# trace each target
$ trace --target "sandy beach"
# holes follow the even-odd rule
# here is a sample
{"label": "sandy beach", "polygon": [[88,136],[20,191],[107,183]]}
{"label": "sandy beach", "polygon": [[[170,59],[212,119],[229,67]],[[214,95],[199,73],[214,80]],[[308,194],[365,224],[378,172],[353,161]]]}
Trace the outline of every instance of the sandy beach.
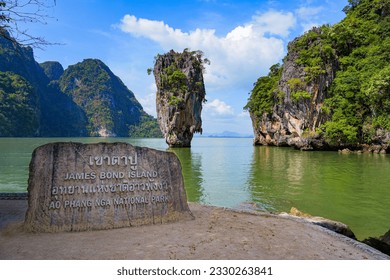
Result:
{"label": "sandy beach", "polygon": [[30,233],[22,231],[25,212],[27,208],[27,200],[0,200],[0,259],[7,260],[54,260],[83,259],[94,260],[99,259],[134,260],[139,259],[154,260],[163,259],[167,260],[174,259],[186,260],[197,259],[201,260],[214,259],[271,259],[276,260],[289,259],[300,260],[375,259],[390,259],[389,257],[366,245],[318,226],[289,217],[251,211],[235,210],[189,203],[190,208],[195,218],[194,220],[165,224],[107,230],[80,232],[42,233]]}

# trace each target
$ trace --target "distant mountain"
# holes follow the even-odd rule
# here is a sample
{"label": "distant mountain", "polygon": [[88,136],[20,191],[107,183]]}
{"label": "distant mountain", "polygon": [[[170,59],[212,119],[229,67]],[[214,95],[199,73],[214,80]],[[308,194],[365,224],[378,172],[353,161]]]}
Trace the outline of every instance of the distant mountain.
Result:
{"label": "distant mountain", "polygon": [[110,69],[102,62],[96,59],[87,59],[82,62],[71,66],[62,74],[58,82],[61,91],[70,96],[75,103],[86,113],[87,121],[88,134],[92,136],[129,136],[129,126],[140,124],[141,118],[146,114],[134,95]]}
{"label": "distant mountain", "polygon": [[229,131],[222,131],[224,132],[214,133],[204,133],[203,132],[202,137],[219,138],[251,138],[254,136],[252,135],[240,134],[240,133]]}
{"label": "distant mountain", "polygon": [[46,62],[40,64],[40,65],[47,77],[51,80],[59,80],[61,76],[64,72],[63,66],[58,62],[54,61],[48,61]]}
{"label": "distant mountain", "polygon": [[144,112],[142,107],[133,94],[123,83],[102,61],[94,59],[87,59],[80,63],[70,66],[65,71],[59,62],[52,61],[39,64],[34,60],[33,51],[30,47],[22,47],[0,36],[0,137],[79,137],[87,136],[162,137],[156,119]]}

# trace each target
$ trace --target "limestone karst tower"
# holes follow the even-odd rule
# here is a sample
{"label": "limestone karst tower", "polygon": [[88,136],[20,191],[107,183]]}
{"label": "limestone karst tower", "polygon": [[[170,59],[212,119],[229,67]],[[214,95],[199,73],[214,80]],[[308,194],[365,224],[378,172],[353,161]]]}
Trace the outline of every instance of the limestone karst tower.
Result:
{"label": "limestone karst tower", "polygon": [[204,63],[209,63],[208,59],[203,59],[203,53],[199,51],[188,51],[186,48],[182,53],[178,53],[172,50],[164,55],[157,55],[153,71],[157,87],[156,102],[158,123],[167,143],[171,147],[190,147],[193,136],[197,132],[202,133],[202,122],[201,117],[202,105],[205,101],[205,88],[203,79]]}

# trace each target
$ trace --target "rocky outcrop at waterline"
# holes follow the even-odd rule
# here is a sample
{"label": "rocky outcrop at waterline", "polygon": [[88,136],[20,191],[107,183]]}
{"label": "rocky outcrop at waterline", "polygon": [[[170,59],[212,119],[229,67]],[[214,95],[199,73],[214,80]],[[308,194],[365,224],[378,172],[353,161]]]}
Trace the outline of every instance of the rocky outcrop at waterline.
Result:
{"label": "rocky outcrop at waterline", "polygon": [[[345,236],[355,240],[357,240],[355,235],[348,225],[338,221],[332,220],[322,217],[316,216],[312,216],[309,214],[301,211],[294,207],[292,207],[289,213],[282,213],[278,215],[285,217],[291,217],[302,220],[309,223],[319,226],[323,227],[329,230]],[[385,254],[390,256],[390,229],[383,236],[377,237],[369,237],[359,242],[363,243]]]}
{"label": "rocky outcrop at waterline", "polygon": [[[345,224],[338,221],[331,220],[323,217],[316,216],[312,216],[309,214],[303,212],[294,207],[292,207],[289,214],[287,214],[304,220],[308,222],[328,229],[337,233],[348,237],[356,240],[356,236],[355,235],[349,227],[349,226]],[[283,212],[281,215],[285,215]]]}
{"label": "rocky outcrop at waterline", "polygon": [[202,52],[185,50],[181,54],[172,50],[164,55],[158,55],[156,59],[153,71],[157,88],[156,102],[158,123],[167,143],[171,147],[190,147],[193,134],[198,132],[202,134],[202,121],[201,117],[202,105],[205,101],[205,88],[203,78],[204,63],[209,61],[202,58]]}
{"label": "rocky outcrop at waterline", "polygon": [[362,241],[364,243],[390,256],[390,229],[387,233],[380,237],[379,238],[375,237],[370,237]]}

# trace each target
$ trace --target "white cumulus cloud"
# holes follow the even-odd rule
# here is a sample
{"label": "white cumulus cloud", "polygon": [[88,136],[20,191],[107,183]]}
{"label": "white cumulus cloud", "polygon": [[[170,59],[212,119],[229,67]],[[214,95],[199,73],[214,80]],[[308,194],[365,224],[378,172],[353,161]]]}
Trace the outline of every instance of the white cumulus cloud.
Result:
{"label": "white cumulus cloud", "polygon": [[258,28],[259,32],[272,34],[285,37],[289,35],[290,29],[296,24],[296,20],[292,12],[285,13],[276,11],[269,11],[263,14],[259,14],[253,17],[255,27]]}
{"label": "white cumulus cloud", "polygon": [[295,11],[295,12],[298,18],[303,29],[303,31],[307,31],[314,27],[315,26],[319,26],[323,23],[322,22],[319,16],[324,9],[324,7],[320,6],[315,7],[307,6],[302,6]]}
{"label": "white cumulus cloud", "polygon": [[314,7],[303,6],[296,10],[298,17],[303,18],[307,18],[311,17],[316,16],[324,9],[322,6]]}
{"label": "white cumulus cloud", "polygon": [[142,105],[145,112],[155,117],[157,117],[156,106],[156,87],[155,83],[154,83],[149,86],[147,95],[145,96],[141,96],[137,97],[138,100]]}
{"label": "white cumulus cloud", "polygon": [[234,111],[232,107],[224,102],[218,99],[214,99],[213,101],[209,102],[208,102],[204,105],[204,109],[207,114],[214,116],[230,116],[234,115]]}
{"label": "white cumulus cloud", "polygon": [[295,25],[295,18],[293,14],[274,11],[271,11],[253,16],[251,21],[247,23],[236,27],[223,36],[217,36],[214,29],[197,29],[187,32],[181,30],[170,26],[161,21],[138,18],[133,15],[124,15],[120,26],[121,30],[134,36],[139,36],[147,38],[157,43],[166,51],[173,49],[177,51],[181,51],[186,48],[193,50],[200,50],[204,52],[205,57],[211,61],[210,65],[206,67],[205,79],[206,85],[209,88],[218,90],[234,86],[250,88],[260,74],[267,74],[260,72],[277,62],[284,56],[284,45],[283,38],[289,34],[289,30]]}

